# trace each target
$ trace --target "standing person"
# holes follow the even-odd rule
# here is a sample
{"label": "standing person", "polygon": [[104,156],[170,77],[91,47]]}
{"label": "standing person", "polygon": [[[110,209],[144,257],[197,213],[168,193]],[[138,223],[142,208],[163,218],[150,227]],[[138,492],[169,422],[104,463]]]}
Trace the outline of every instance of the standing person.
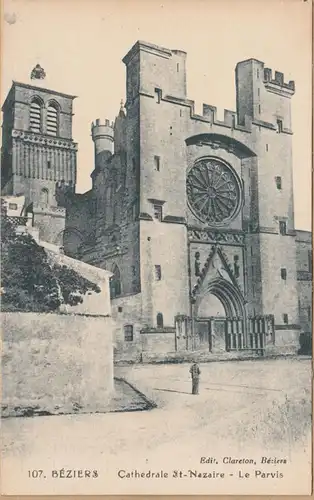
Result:
{"label": "standing person", "polygon": [[190,372],[192,380],[192,394],[195,395],[199,394],[199,380],[201,372],[199,367],[197,363],[195,362],[191,365]]}

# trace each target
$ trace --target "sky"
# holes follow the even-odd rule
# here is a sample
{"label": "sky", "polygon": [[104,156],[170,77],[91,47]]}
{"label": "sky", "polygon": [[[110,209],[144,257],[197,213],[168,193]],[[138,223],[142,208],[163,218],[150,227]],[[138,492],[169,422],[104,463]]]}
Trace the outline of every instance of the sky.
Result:
{"label": "sky", "polygon": [[143,40],[172,49],[180,49],[187,52],[187,78],[188,98],[195,101],[196,112],[201,112],[203,102],[218,107],[218,118],[222,118],[224,109],[235,109],[235,89],[234,70],[237,62],[249,58],[260,59],[267,67],[283,72],[286,81],[295,80],[296,93],[292,100],[293,154],[294,172],[295,225],[298,229],[311,230],[311,63],[311,0],[120,0],[2,0],[2,61],[1,102],[3,102],[13,80],[30,83],[30,72],[38,62],[46,71],[45,87],[78,96],[74,103],[73,139],[79,144],[77,193],[90,189],[94,157],[90,123],[97,118],[114,120],[119,110],[121,99],[125,100],[125,67],[121,60],[137,40]]}

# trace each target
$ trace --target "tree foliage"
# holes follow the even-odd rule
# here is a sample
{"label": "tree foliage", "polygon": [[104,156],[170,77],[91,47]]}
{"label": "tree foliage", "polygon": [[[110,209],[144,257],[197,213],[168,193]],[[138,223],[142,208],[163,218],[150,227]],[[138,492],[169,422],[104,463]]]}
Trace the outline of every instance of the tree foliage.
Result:
{"label": "tree foliage", "polygon": [[74,306],[83,302],[83,297],[88,291],[100,292],[99,287],[68,267],[50,261],[44,249],[28,234],[17,234],[10,218],[1,215],[1,258],[2,264],[1,275],[2,297],[2,310],[11,311],[56,311],[62,303]]}

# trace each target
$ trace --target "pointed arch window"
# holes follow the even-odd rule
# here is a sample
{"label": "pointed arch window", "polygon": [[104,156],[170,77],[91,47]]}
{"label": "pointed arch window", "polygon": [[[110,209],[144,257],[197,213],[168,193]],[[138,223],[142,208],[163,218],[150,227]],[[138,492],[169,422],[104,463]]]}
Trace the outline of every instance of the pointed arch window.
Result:
{"label": "pointed arch window", "polygon": [[39,99],[35,98],[34,98],[31,103],[30,108],[30,129],[32,132],[39,133],[42,131],[42,105]]}
{"label": "pointed arch window", "polygon": [[50,103],[48,106],[47,111],[47,133],[48,135],[57,136],[58,132],[58,120],[59,120],[57,107],[54,103]]}
{"label": "pointed arch window", "polygon": [[117,265],[114,265],[112,270],[113,276],[111,277],[110,284],[110,295],[111,299],[112,299],[121,295],[121,276],[120,271]]}

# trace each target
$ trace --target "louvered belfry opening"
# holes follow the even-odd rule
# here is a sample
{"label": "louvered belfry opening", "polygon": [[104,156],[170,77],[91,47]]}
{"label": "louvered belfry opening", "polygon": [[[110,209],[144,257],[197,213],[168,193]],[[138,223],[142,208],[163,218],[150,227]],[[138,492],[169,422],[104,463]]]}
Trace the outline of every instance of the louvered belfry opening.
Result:
{"label": "louvered belfry opening", "polygon": [[58,112],[55,106],[51,105],[49,105],[47,109],[47,134],[49,135],[56,136],[58,131]]}
{"label": "louvered belfry opening", "polygon": [[30,111],[30,127],[31,131],[38,133],[42,132],[41,131],[41,124],[42,114],[41,105],[39,101],[37,100],[33,100],[31,104]]}

